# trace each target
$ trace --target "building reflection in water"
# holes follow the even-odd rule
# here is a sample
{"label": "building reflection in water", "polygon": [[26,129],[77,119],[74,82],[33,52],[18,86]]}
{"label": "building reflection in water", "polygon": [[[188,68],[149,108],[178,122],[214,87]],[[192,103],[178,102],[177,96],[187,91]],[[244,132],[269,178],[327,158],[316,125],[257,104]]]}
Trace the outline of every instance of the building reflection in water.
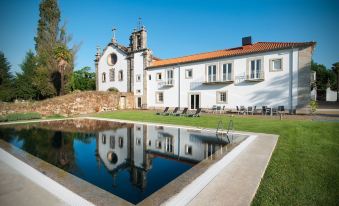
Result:
{"label": "building reflection in water", "polygon": [[216,138],[216,134],[211,134],[201,133],[199,129],[195,131],[186,129],[148,125],[135,124],[113,130],[108,130],[97,133],[97,154],[97,159],[99,167],[103,164],[111,174],[113,178],[113,185],[115,188],[115,178],[121,170],[125,170],[129,171],[131,183],[143,191],[147,186],[147,174],[152,168],[152,160],[157,157],[169,159],[182,162],[193,165],[210,156],[227,144],[231,141],[242,141],[239,139],[227,139]]}

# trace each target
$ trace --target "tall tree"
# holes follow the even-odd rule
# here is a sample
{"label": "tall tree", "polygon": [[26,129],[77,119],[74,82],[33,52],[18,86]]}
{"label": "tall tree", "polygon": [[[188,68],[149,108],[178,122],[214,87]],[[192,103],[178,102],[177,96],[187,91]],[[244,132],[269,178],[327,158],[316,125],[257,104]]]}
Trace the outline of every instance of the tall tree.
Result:
{"label": "tall tree", "polygon": [[[48,94],[46,93],[49,89],[44,92],[47,96],[52,96],[53,94],[60,95],[65,94],[65,85],[70,83],[69,82],[70,77],[73,70],[75,50],[68,48],[68,44],[71,40],[71,36],[66,33],[66,25],[59,27],[60,17],[60,12],[57,0],[42,0],[39,7],[40,17],[38,24],[37,34],[35,38],[35,47],[38,58],[39,68],[40,69],[36,70],[44,73],[38,76],[42,78],[47,76],[47,79],[43,80],[35,78],[37,85],[41,85],[42,81],[46,81],[54,87],[55,92]],[[46,75],[46,70],[48,71],[48,75]]]}
{"label": "tall tree", "polygon": [[39,13],[40,18],[38,22],[37,34],[35,38],[35,46],[36,52],[39,57],[39,61],[43,66],[47,66],[49,70],[55,69],[56,64],[53,56],[53,52],[55,45],[57,42],[58,30],[59,32],[60,11],[58,5],[57,0],[42,0],[40,4],[39,9],[40,15]]}
{"label": "tall tree", "polygon": [[58,95],[64,95],[65,93],[65,84],[69,79],[69,75],[72,71],[73,57],[71,50],[69,50],[65,44],[61,43],[60,43],[55,47],[54,52],[54,57],[57,61],[58,63],[58,72],[60,75],[60,88],[57,89]]}
{"label": "tall tree", "polygon": [[15,85],[16,91],[16,96],[17,98],[26,99],[36,99],[37,97],[38,92],[36,88],[33,83],[34,76],[35,76],[37,71],[36,71],[38,63],[37,59],[33,52],[31,51],[32,50],[28,51],[25,58],[23,62],[20,66],[22,71],[21,72],[16,74],[17,77],[15,81],[16,87]]}
{"label": "tall tree", "polygon": [[0,101],[10,101],[14,98],[12,86],[13,86],[13,76],[10,71],[10,65],[5,56],[3,52],[0,51]]}
{"label": "tall tree", "polygon": [[337,102],[339,102],[339,62],[337,62],[332,65],[332,70],[336,75],[336,82],[337,98]]}

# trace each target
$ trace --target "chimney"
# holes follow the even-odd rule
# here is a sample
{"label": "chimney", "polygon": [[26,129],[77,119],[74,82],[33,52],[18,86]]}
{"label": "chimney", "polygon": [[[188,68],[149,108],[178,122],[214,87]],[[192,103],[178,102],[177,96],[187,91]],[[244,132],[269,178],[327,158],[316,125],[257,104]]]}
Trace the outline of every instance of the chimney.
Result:
{"label": "chimney", "polygon": [[252,43],[251,36],[246,36],[248,37],[243,37],[242,40],[242,46],[251,45]]}

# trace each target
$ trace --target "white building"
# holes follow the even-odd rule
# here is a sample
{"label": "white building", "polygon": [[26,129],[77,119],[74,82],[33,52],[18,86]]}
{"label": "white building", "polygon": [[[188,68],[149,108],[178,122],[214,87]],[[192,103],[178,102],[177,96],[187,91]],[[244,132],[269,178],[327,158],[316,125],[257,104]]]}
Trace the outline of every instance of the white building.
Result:
{"label": "white building", "polygon": [[242,45],[238,47],[168,59],[158,59],[153,56],[151,50],[147,48],[147,33],[145,28],[141,27],[138,31],[134,31],[131,35],[129,47],[120,46],[114,37],[102,53],[99,49],[96,55],[97,89],[101,91],[107,91],[111,86],[122,92],[134,92],[137,107],[157,108],[170,107],[176,107],[193,109],[200,108],[211,108],[215,105],[228,109],[233,109],[239,105],[260,107],[264,105],[274,107],[283,105],[287,110],[305,112],[311,97],[311,73],[310,69],[313,50],[316,42],[262,42],[252,43],[251,37],[242,38]]}
{"label": "white building", "polygon": [[113,177],[121,170],[129,171],[132,183],[143,189],[147,186],[147,174],[152,168],[152,160],[158,157],[162,157],[169,160],[193,165],[207,158],[223,147],[227,150],[224,146],[230,143],[237,144],[245,138],[245,136],[236,136],[230,139],[219,140],[215,137],[215,133],[203,133],[199,130],[195,131],[186,129],[170,127],[136,124],[126,124],[126,126],[113,130],[102,131],[97,133],[97,151],[99,166],[104,165]]}

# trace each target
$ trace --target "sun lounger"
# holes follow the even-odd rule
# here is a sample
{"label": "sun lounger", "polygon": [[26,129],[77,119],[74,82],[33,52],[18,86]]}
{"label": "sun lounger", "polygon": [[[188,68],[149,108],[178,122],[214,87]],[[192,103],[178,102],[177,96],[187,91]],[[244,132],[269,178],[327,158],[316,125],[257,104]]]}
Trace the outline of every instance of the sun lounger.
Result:
{"label": "sun lounger", "polygon": [[171,112],[169,112],[163,115],[169,116],[167,115],[176,115],[179,109],[179,107],[175,107],[173,111]]}
{"label": "sun lounger", "polygon": [[179,113],[175,115],[177,116],[186,116],[187,114],[188,108],[184,108],[182,112],[183,113]]}
{"label": "sun lounger", "polygon": [[169,107],[165,107],[164,111],[162,112],[157,112],[156,115],[162,115],[168,112]]}
{"label": "sun lounger", "polygon": [[189,114],[188,117],[199,117],[201,112],[201,108],[198,108],[194,114]]}

